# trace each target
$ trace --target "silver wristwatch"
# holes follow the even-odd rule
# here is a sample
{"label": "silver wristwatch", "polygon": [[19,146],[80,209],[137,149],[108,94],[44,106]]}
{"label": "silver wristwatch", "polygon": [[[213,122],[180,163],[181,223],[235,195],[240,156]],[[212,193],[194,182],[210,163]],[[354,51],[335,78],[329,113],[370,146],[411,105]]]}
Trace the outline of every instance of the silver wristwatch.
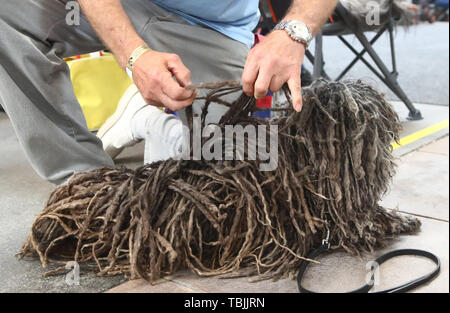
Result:
{"label": "silver wristwatch", "polygon": [[287,21],[284,21],[280,23],[275,26],[274,30],[285,30],[293,40],[303,43],[307,46],[309,45],[313,38],[312,34],[307,25],[300,21],[291,20]]}

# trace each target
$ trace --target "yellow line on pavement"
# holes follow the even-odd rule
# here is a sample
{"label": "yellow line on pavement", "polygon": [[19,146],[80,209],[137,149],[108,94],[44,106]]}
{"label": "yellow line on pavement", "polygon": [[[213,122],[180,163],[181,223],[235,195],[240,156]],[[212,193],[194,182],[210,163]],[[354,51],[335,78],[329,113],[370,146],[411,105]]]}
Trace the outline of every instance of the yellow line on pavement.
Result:
{"label": "yellow line on pavement", "polygon": [[393,149],[394,150],[395,150],[403,146],[405,146],[409,144],[425,137],[436,132],[445,128],[449,127],[449,119],[447,119],[443,121],[433,125],[429,127],[419,131],[400,139],[399,144],[395,143],[392,145]]}

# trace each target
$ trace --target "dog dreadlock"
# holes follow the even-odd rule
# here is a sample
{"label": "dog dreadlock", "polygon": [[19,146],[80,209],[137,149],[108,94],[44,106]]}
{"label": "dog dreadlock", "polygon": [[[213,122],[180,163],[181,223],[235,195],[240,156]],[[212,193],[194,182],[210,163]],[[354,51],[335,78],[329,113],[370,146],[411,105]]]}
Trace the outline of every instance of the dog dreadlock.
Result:
{"label": "dog dreadlock", "polygon": [[293,112],[290,93],[284,88],[289,103],[284,116],[267,121],[250,115],[256,108],[254,99],[242,94],[233,104],[221,100],[224,95],[241,91],[241,86],[235,83],[207,84],[198,87],[208,90],[203,118],[210,103],[221,103],[231,108],[218,125],[279,125],[279,164],[276,170],[269,172],[258,171],[260,161],[202,161],[169,160],[141,167],[136,170],[124,168],[104,168],[75,175],[67,185],[58,188],[52,193],[44,210],[35,220],[29,237],[22,248],[21,256],[38,255],[43,265],[70,260],[95,265],[100,276],[125,274],[130,278],[141,277],[152,281],[186,267],[201,276],[224,275],[258,275],[258,279],[281,278],[293,273],[312,249],[318,246],[329,229],[332,248],[342,248],[355,255],[384,246],[392,236],[418,230],[421,224],[418,220],[386,210],[378,205],[395,172],[394,158],[390,148],[393,141],[398,139],[400,128],[398,116],[381,94],[362,82],[337,83],[318,81],[304,90],[304,108],[301,113]]}

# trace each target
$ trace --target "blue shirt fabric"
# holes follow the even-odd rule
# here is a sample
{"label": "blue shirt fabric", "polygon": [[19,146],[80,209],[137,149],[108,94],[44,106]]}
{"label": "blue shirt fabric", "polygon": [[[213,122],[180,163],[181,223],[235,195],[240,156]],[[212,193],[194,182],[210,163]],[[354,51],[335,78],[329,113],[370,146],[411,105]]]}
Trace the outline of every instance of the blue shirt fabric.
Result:
{"label": "blue shirt fabric", "polygon": [[233,39],[241,42],[245,44],[250,48],[254,45],[254,36],[252,32],[257,25],[260,17],[259,6],[259,0],[153,0],[153,2],[168,11],[181,17],[193,25],[202,25],[213,29]]}

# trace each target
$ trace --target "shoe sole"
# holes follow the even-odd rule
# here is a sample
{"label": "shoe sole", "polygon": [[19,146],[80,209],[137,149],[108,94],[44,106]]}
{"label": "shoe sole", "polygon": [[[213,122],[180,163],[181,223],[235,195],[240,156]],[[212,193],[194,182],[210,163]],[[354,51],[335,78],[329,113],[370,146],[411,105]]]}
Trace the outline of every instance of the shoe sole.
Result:
{"label": "shoe sole", "polygon": [[[115,112],[112,116],[108,118],[106,122],[102,125],[96,136],[102,140],[105,135],[112,129],[121,118],[126,110],[131,99],[139,92],[136,86],[133,84],[126,90],[124,94],[120,100],[117,108]],[[105,150],[113,159],[125,149],[120,149],[112,148],[107,151]]]}

